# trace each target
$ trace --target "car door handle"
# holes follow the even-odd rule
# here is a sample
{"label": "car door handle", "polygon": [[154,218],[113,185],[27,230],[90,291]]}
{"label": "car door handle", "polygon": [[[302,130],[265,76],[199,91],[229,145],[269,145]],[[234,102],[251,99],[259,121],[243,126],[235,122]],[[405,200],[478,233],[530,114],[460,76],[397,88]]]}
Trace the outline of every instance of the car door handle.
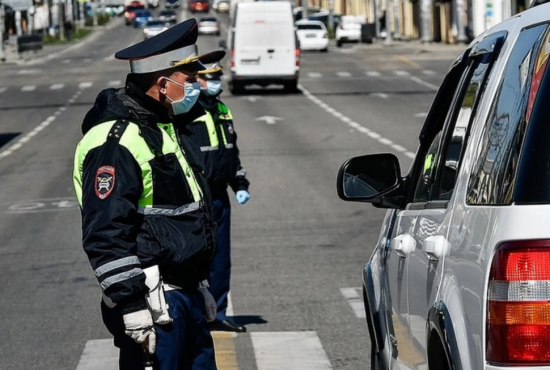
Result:
{"label": "car door handle", "polygon": [[447,254],[450,248],[450,244],[444,236],[440,235],[437,235],[426,238],[424,242],[422,247],[422,251],[426,254],[429,259],[433,261],[438,261]]}
{"label": "car door handle", "polygon": [[415,251],[416,247],[416,240],[411,235],[407,234],[404,234],[397,236],[392,240],[391,245],[392,247],[399,256],[399,257],[406,258],[411,253]]}
{"label": "car door handle", "polygon": [[272,53],[276,51],[273,49],[268,49],[267,51],[268,53]]}

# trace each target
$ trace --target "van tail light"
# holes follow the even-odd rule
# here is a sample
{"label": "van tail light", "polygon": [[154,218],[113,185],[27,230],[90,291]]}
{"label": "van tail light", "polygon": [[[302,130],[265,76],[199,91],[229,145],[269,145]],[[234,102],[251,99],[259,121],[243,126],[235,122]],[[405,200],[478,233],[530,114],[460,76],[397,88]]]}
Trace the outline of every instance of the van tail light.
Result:
{"label": "van tail light", "polygon": [[235,54],[234,50],[231,50],[230,55],[230,66],[231,68],[235,67]]}
{"label": "van tail light", "polygon": [[495,254],[490,273],[488,295],[487,324],[487,362],[504,365],[550,365],[550,293],[550,240],[532,240],[530,241],[515,241],[501,245]]}
{"label": "van tail light", "polygon": [[297,48],[295,50],[295,64],[296,66],[300,66],[300,50],[301,49]]}

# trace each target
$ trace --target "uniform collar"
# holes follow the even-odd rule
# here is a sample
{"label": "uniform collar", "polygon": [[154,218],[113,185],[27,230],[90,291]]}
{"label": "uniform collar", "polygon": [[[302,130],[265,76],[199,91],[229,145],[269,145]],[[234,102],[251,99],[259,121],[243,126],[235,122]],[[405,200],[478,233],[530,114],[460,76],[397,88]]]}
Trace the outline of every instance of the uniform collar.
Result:
{"label": "uniform collar", "polygon": [[152,117],[150,118],[156,122],[152,123],[166,123],[173,122],[173,117],[169,115],[169,109],[163,104],[157,100],[148,95],[137,87],[131,80],[131,77],[129,76],[126,83],[126,91],[129,96],[138,102],[141,107],[148,112]]}

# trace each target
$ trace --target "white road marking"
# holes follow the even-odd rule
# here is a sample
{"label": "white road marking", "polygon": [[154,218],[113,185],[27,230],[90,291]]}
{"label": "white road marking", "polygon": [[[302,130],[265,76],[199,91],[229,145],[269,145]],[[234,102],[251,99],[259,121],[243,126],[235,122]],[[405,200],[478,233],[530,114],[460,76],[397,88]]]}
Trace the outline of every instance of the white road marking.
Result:
{"label": "white road marking", "polygon": [[103,57],[103,61],[110,61],[115,60],[115,59],[114,55],[109,55],[111,56],[108,56],[104,58]]}
{"label": "white road marking", "polygon": [[408,76],[411,74],[407,71],[399,70],[398,70],[394,71],[394,73],[395,75],[403,77],[404,76]]}
{"label": "white road marking", "polygon": [[59,84],[54,84],[50,86],[50,90],[59,90],[63,88],[64,88],[65,85],[62,83],[57,83]]}
{"label": "white road marking", "polygon": [[70,64],[71,62],[71,60],[69,59],[65,59],[64,61],[63,59],[61,63],[66,64]]}
{"label": "white road marking", "polygon": [[416,77],[412,76],[414,77],[411,77],[411,80],[419,84],[429,88],[436,91],[440,88],[437,86],[422,80],[420,78]]}
{"label": "white road marking", "polygon": [[361,294],[362,288],[358,287],[353,287],[349,288],[340,288],[341,294],[345,297],[355,314],[359,318],[364,318],[366,317],[363,300]]}
{"label": "white road marking", "polygon": [[8,88],[6,87],[0,87],[0,93],[4,93]]}
{"label": "white road marking", "polygon": [[370,94],[369,95],[369,96],[374,97],[385,99],[388,99],[389,97],[389,95],[384,93],[372,93]]}
{"label": "white road marking", "polygon": [[36,85],[25,85],[27,86],[23,86],[21,90],[23,92],[31,92],[35,90],[36,89]]}
{"label": "white road marking", "polygon": [[84,89],[89,88],[93,86],[93,82],[82,82],[79,84],[79,88],[82,89]]}
{"label": "white road marking", "polygon": [[[322,108],[329,113],[334,115],[343,122],[347,124],[352,128],[360,132],[364,133],[370,137],[378,141],[382,144],[393,148],[394,143],[389,139],[385,138],[379,134],[366,127],[365,127],[354,121],[340,112],[331,107],[309,92],[305,87],[300,84],[299,87],[305,96],[314,103]],[[415,158],[415,153],[405,150],[404,155],[410,158]]]}
{"label": "white road marking", "polygon": [[256,359],[258,370],[331,370],[332,366],[323,348],[320,340],[316,332],[308,331],[303,332],[253,332],[250,334]]}
{"label": "white road marking", "polygon": [[22,69],[17,72],[17,75],[33,75],[40,74],[42,71],[42,69]]}
{"label": "white road marking", "polygon": [[122,82],[119,80],[113,80],[108,82],[108,86],[112,87],[116,87],[121,86]]}
{"label": "white road marking", "polygon": [[230,316],[234,316],[234,314],[231,297],[231,292],[229,292],[228,295],[227,299],[228,301],[228,305],[226,311],[226,315],[232,317]]}
{"label": "white road marking", "polygon": [[88,63],[92,61],[92,59],[90,58],[86,58],[82,61],[85,63]]}
{"label": "white road marking", "polygon": [[381,73],[377,71],[366,71],[365,74],[370,77],[380,77],[381,75]]}
{"label": "white road marking", "polygon": [[308,75],[308,77],[313,78],[318,78],[322,77],[322,74],[321,73],[313,72],[309,72]]}
{"label": "white road marking", "polygon": [[104,370],[118,370],[118,363],[119,351],[113,344],[113,339],[103,339],[101,340],[89,340],[86,344],[76,370],[95,370],[99,369]]}
{"label": "white road marking", "polygon": [[427,112],[421,112],[423,113],[418,113],[414,115],[415,117],[420,118],[425,118],[429,115],[428,114]]}
{"label": "white road marking", "polygon": [[336,72],[337,76],[342,77],[351,77],[351,73],[349,72],[343,71],[341,72]]}
{"label": "white road marking", "polygon": [[430,70],[425,70],[424,69],[423,74],[430,76],[436,75],[437,73],[437,72]]}

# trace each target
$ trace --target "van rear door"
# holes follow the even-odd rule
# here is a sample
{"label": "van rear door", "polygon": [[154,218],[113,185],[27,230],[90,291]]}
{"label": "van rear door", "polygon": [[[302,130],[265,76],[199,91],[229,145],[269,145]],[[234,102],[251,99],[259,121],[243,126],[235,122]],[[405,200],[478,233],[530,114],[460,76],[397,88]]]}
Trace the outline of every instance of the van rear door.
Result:
{"label": "van rear door", "polygon": [[234,49],[235,73],[239,76],[287,76],[294,75],[296,71],[296,41],[291,12],[278,13],[250,13],[240,12],[237,17],[237,26],[235,32]]}

